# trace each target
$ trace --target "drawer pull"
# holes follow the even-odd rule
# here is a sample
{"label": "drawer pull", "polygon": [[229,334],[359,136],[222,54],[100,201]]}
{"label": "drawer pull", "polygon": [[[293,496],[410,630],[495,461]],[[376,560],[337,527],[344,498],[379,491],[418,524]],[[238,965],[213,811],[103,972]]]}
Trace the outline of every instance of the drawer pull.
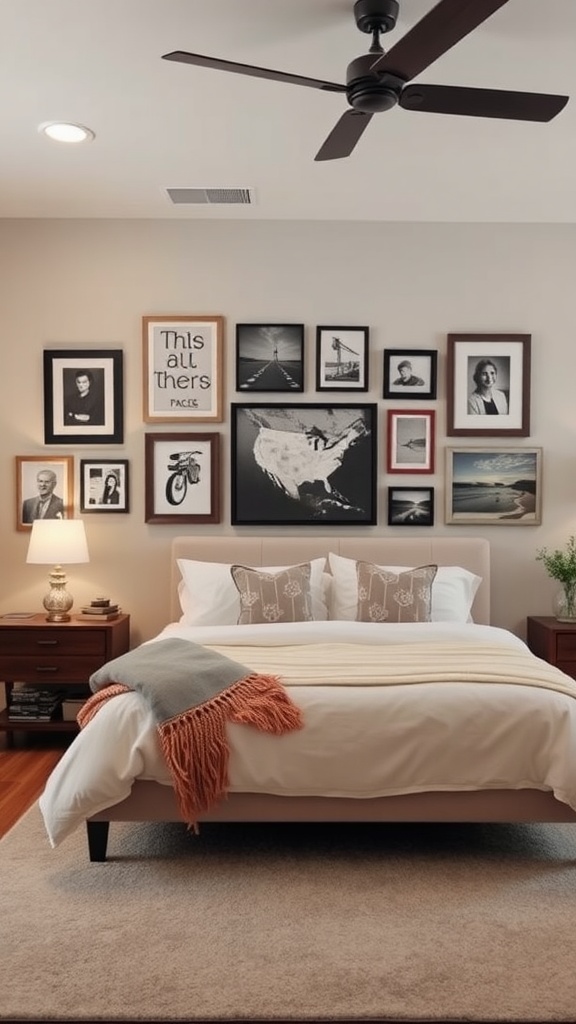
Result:
{"label": "drawer pull", "polygon": [[43,673],[53,673],[58,671],[58,666],[40,666],[36,668],[36,672]]}
{"label": "drawer pull", "polygon": [[44,639],[42,640],[37,640],[36,642],[38,646],[57,646],[59,641],[55,639]]}

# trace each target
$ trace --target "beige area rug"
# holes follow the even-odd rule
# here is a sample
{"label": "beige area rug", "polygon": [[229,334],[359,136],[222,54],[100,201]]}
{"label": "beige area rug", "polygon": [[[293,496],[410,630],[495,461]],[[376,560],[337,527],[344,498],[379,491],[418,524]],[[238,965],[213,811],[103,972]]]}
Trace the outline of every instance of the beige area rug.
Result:
{"label": "beige area rug", "polygon": [[548,1022],[576,1022],[576,827],[571,825],[400,825],[204,826],[198,837],[178,825],[111,825],[108,863],[89,863],[83,830],[51,851],[35,806],[0,844],[0,1020],[55,1021],[339,1021],[376,1020]]}

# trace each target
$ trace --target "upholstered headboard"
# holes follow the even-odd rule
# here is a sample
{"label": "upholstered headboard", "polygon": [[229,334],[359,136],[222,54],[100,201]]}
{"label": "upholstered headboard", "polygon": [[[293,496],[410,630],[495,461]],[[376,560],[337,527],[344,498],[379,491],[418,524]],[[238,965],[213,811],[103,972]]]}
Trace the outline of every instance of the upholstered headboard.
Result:
{"label": "upholstered headboard", "polygon": [[178,596],[178,584],[181,578],[177,563],[177,558],[251,565],[286,565],[325,556],[331,551],[344,557],[367,560],[381,564],[415,566],[432,563],[440,565],[459,565],[483,578],[475,597],[472,612],[475,623],[490,624],[490,553],[488,541],[484,538],[440,537],[418,538],[363,537],[332,534],[319,536],[290,537],[178,536],[172,540],[171,577],[171,621],[177,621],[181,614]]}

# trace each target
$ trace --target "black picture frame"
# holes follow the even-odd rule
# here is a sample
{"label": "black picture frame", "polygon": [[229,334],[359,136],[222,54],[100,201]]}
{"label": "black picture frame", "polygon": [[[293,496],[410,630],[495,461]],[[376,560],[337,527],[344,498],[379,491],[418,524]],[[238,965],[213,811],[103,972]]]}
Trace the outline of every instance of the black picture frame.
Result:
{"label": "black picture frame", "polygon": [[[447,339],[447,436],[506,437],[526,437],[530,435],[531,335],[527,334],[448,334]],[[482,385],[482,372],[491,369],[492,375],[488,396]],[[482,399],[482,394],[493,399],[488,407]],[[491,408],[492,414],[485,414]]]}
{"label": "black picture frame", "polygon": [[429,527],[434,525],[434,487],[425,487],[389,486],[387,494],[388,500],[388,527]]}
{"label": "black picture frame", "polygon": [[249,404],[233,403],[231,407],[231,525],[375,525],[377,521],[377,404]]}
{"label": "black picture frame", "polygon": [[130,512],[129,487],[129,461],[122,459],[80,459],[80,512],[85,513],[126,513]]}
{"label": "black picture frame", "polygon": [[204,525],[219,523],[221,515],[220,504],[220,434],[189,431],[180,433],[145,433],[145,519],[146,523]]}
{"label": "black picture frame", "polygon": [[[437,373],[438,351],[431,349],[385,349],[383,355],[383,395],[384,399],[405,400],[434,400],[437,396]],[[406,378],[404,368],[407,363],[409,372]]]}
{"label": "black picture frame", "polygon": [[[44,443],[73,445],[82,444],[122,444],[124,439],[123,388],[123,351],[118,349],[84,349],[49,349],[43,352],[44,398]],[[80,387],[84,387],[88,380],[88,386],[81,397]]]}
{"label": "black picture frame", "polygon": [[318,325],[316,331],[316,390],[327,392],[367,392],[369,384],[369,328],[365,326],[332,326]]}
{"label": "black picture frame", "polygon": [[236,390],[240,392],[280,392],[301,393],[304,389],[304,324],[275,324],[237,323],[236,328]]}

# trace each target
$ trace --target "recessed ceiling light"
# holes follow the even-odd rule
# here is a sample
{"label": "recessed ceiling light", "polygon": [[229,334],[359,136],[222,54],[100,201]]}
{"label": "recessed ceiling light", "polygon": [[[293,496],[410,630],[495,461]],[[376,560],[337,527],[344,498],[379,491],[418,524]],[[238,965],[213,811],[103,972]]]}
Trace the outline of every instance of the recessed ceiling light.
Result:
{"label": "recessed ceiling light", "polygon": [[95,133],[88,128],[79,124],[56,122],[47,122],[40,125],[38,130],[52,139],[61,142],[76,143],[86,141],[90,141],[95,138]]}

